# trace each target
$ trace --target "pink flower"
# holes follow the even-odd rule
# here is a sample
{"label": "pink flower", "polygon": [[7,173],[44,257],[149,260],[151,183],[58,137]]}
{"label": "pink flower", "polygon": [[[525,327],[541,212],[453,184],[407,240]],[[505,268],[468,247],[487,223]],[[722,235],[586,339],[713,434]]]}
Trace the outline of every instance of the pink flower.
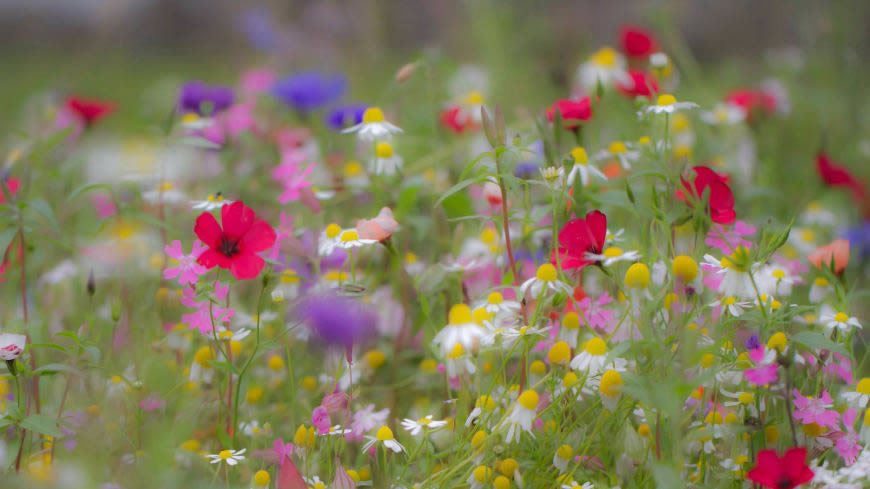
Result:
{"label": "pink flower", "polygon": [[363,434],[378,426],[383,425],[386,421],[389,414],[389,409],[385,409],[378,411],[374,411],[375,407],[374,404],[369,404],[368,406],[354,413],[354,418],[351,427],[351,432],[346,435],[346,439],[350,441],[358,441],[363,439]]}
{"label": "pink flower", "polygon": [[166,401],[162,399],[158,393],[153,392],[144,399],[140,400],[140,408],[146,412],[156,410],[162,409],[167,405]]}
{"label": "pink flower", "polygon": [[97,212],[98,217],[103,218],[111,217],[117,214],[116,204],[106,196],[101,194],[95,194],[90,198]]}
{"label": "pink flower", "polygon": [[778,365],[774,362],[767,364],[763,363],[764,357],[764,348],[759,347],[750,350],[749,355],[752,360],[757,364],[759,364],[757,368],[744,370],[743,374],[746,380],[754,385],[765,385],[772,384],[778,381]]}
{"label": "pink flower", "polygon": [[603,292],[598,298],[593,301],[591,297],[587,297],[578,302],[579,307],[583,312],[582,316],[588,323],[590,327],[597,329],[608,334],[612,333],[616,325],[614,321],[614,311],[602,307],[613,302],[613,300],[607,292]]}
{"label": "pink flower", "polygon": [[854,382],[852,371],[851,363],[850,359],[839,353],[834,352],[833,355],[834,359],[823,366],[823,370],[826,374],[831,375],[835,374],[848,384],[853,384]]}
{"label": "pink flower", "polygon": [[387,240],[398,227],[398,224],[393,215],[391,209],[383,206],[376,218],[369,220],[364,219],[357,222],[356,227],[358,234],[361,239],[373,239],[379,241]]}
{"label": "pink flower", "polygon": [[308,167],[300,171],[299,166],[294,158],[289,161],[285,161],[273,169],[272,175],[275,180],[282,184],[284,188],[284,192],[278,197],[278,201],[282,204],[286,204],[289,202],[299,200],[301,197],[300,191],[305,188],[312,186],[312,182],[306,180],[306,178],[313,170],[315,163],[310,163]]}
{"label": "pink flower", "polygon": [[741,238],[744,236],[749,236],[755,233],[756,229],[753,225],[740,221],[736,221],[732,229],[726,230],[723,225],[714,223],[705,240],[705,245],[716,247],[724,254],[731,254],[738,246],[743,246],[749,249],[752,247],[752,242]]}
{"label": "pink flower", "polygon": [[279,224],[276,230],[276,240],[274,246],[266,253],[266,257],[272,260],[277,260],[279,255],[282,241],[288,239],[292,238],[293,227],[292,225],[293,217],[287,215],[285,211],[281,211]]}
{"label": "pink flower", "polygon": [[[197,329],[203,334],[209,336],[213,335],[213,325],[219,325],[222,323],[228,323],[235,314],[234,308],[224,308],[212,303],[208,300],[204,300],[200,302],[196,302],[196,294],[193,288],[189,287],[184,289],[183,296],[179,299],[182,304],[188,307],[196,309],[196,311],[183,315],[181,320],[188,325],[192,329]],[[229,285],[222,286],[218,280],[215,285],[215,297],[218,302],[222,301],[227,297],[229,290]]]}
{"label": "pink flower", "polygon": [[844,458],[847,465],[852,465],[855,461],[859,452],[861,451],[862,446],[858,444],[859,439],[858,435],[854,430],[854,425],[857,413],[854,409],[850,408],[843,413],[842,420],[846,430],[845,434],[836,441],[836,450],[839,455]]}
{"label": "pink flower", "polygon": [[274,440],[273,447],[273,451],[277,458],[277,463],[281,463],[284,458],[290,458],[294,451],[296,447],[291,443],[284,443],[282,439],[278,439]]}
{"label": "pink flower", "polygon": [[252,69],[243,73],[240,84],[242,94],[248,98],[252,98],[255,96],[269,91],[277,79],[277,74],[273,71],[266,69]]}
{"label": "pink flower", "polygon": [[171,245],[165,246],[165,253],[171,258],[179,262],[179,266],[167,268],[163,272],[163,276],[167,280],[178,278],[179,285],[192,285],[196,283],[199,276],[208,272],[207,268],[196,263],[197,258],[209,248],[198,240],[194,240],[192,248],[191,254],[185,256],[180,240],[174,240]]}
{"label": "pink flower", "polygon": [[833,405],[833,401],[826,390],[817,398],[813,398],[803,397],[796,388],[792,390],[795,397],[794,403],[798,410],[794,411],[794,418],[802,422],[802,424],[816,424],[834,429],[837,425],[840,415],[837,411],[827,409]]}
{"label": "pink flower", "polygon": [[331,424],[330,416],[326,408],[322,406],[318,406],[313,410],[312,415],[312,423],[317,430],[319,434],[325,434],[329,433]]}

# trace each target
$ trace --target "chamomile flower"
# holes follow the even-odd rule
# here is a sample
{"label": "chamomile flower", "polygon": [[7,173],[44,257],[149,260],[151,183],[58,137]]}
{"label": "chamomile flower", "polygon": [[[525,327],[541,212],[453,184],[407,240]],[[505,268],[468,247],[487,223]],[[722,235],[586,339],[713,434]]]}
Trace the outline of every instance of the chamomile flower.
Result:
{"label": "chamomile flower", "polygon": [[601,373],[604,369],[608,349],[605,341],[595,335],[585,342],[580,353],[573,358],[570,364],[571,368],[578,371],[587,373],[590,377]]}
{"label": "chamomile flower", "polygon": [[596,156],[596,160],[609,160],[614,159],[618,160],[623,169],[630,170],[632,163],[637,161],[640,157],[640,152],[629,148],[624,142],[618,141],[613,141],[606,150],[601,150]]}
{"label": "chamomile flower", "polygon": [[508,426],[508,431],[505,440],[509,444],[519,440],[523,431],[528,433],[534,438],[532,431],[532,425],[537,414],[536,409],[540,398],[535,390],[526,390],[518,397],[509,414],[502,424]]}
{"label": "chamomile flower", "polygon": [[581,87],[588,93],[595,93],[599,85],[604,88],[612,87],[615,83],[626,84],[631,83],[632,79],[626,70],[626,61],[622,54],[610,47],[604,47],[593,53],[577,70],[577,80]]}
{"label": "chamomile flower", "polygon": [[470,427],[484,412],[491,413],[495,411],[499,406],[491,396],[483,395],[476,400],[474,409],[470,412],[465,424],[466,427]]}
{"label": "chamomile flower", "polygon": [[849,316],[847,313],[835,310],[832,308],[825,308],[820,316],[820,322],[830,331],[836,330],[844,334],[848,333],[854,328],[863,328],[857,318]]}
{"label": "chamomile flower", "polygon": [[562,484],[560,489],[596,489],[593,483],[588,481],[581,484],[574,481],[570,481],[570,483]]}
{"label": "chamomile flower", "polygon": [[811,201],[800,216],[800,221],[806,225],[831,226],[835,226],[840,220],[835,213],[826,208],[820,203],[816,201]]}
{"label": "chamomile flower", "polygon": [[746,113],[744,109],[733,104],[727,103],[719,103],[714,107],[712,111],[702,111],[700,117],[703,121],[711,125],[733,125],[743,122],[746,118]]}
{"label": "chamomile flower", "polygon": [[553,465],[562,473],[568,472],[567,471],[569,464],[573,462],[573,448],[569,445],[562,445],[555,451],[553,458]]}
{"label": "chamomile flower", "polygon": [[413,436],[418,435],[424,431],[424,429],[429,430],[434,430],[443,427],[449,423],[445,420],[433,420],[433,415],[428,415],[426,416],[415,421],[416,420],[405,418],[401,423],[402,427],[406,430]]}
{"label": "chamomile flower", "polygon": [[245,448],[240,450],[223,450],[217,454],[211,454],[205,455],[206,458],[211,460],[210,464],[215,464],[224,462],[230,466],[233,466],[245,459],[244,453],[247,452]]}
{"label": "chamomile flower", "polygon": [[364,188],[368,186],[370,182],[365,172],[365,168],[359,161],[353,160],[348,160],[342,168],[342,175],[344,183],[348,186],[354,188]]}
{"label": "chamomile flower", "polygon": [[864,376],[857,384],[854,390],[845,391],[840,396],[852,407],[856,409],[862,409],[867,407],[870,402],[870,378]]}
{"label": "chamomile flower", "polygon": [[562,167],[555,167],[551,166],[551,167],[540,168],[539,171],[542,179],[545,185],[554,191],[559,190],[562,188],[564,178],[564,171]]}
{"label": "chamomile flower", "polygon": [[348,249],[361,247],[377,243],[377,240],[360,238],[356,230],[352,229],[342,231],[336,244],[337,247]]}
{"label": "chamomile flower", "polygon": [[206,384],[210,384],[214,376],[214,370],[212,366],[212,362],[215,358],[214,350],[208,346],[203,346],[195,353],[193,361],[190,368],[189,377],[189,381],[195,383],[202,382]]}
{"label": "chamomile flower", "polygon": [[678,102],[674,96],[670,94],[662,94],[658,96],[656,104],[646,107],[643,111],[643,113],[650,114],[672,114],[680,111],[698,108],[698,104],[691,102]]}
{"label": "chamomile flower", "polygon": [[812,253],[819,245],[816,232],[812,229],[808,227],[795,227],[790,231],[787,242],[791,245],[799,252],[805,255]]}
{"label": "chamomile flower", "polygon": [[391,450],[395,453],[399,453],[405,450],[404,446],[395,440],[392,430],[388,426],[383,426],[379,428],[374,437],[368,436],[364,437],[369,441],[363,446],[363,451],[366,451],[377,443],[379,442]]}
{"label": "chamomile flower", "polygon": [[203,200],[194,200],[190,202],[193,210],[202,210],[206,212],[219,209],[226,204],[232,204],[234,201],[224,199],[220,191],[215,194],[209,196]]}
{"label": "chamomile flower", "polygon": [[445,365],[448,377],[453,378],[458,376],[464,372],[472,376],[476,371],[476,367],[465,350],[461,343],[456,343],[451,351],[445,356]]}
{"label": "chamomile flower", "polygon": [[352,133],[356,132],[359,140],[364,141],[375,141],[389,138],[394,134],[401,133],[402,129],[385,120],[384,112],[379,107],[368,107],[363,114],[362,122],[343,130],[342,133]]}
{"label": "chamomile flower", "polygon": [[760,293],[782,298],[786,298],[791,295],[796,279],[792,277],[786,268],[774,265],[765,265],[760,268],[756,277],[757,284]]}
{"label": "chamomile flower", "polygon": [[557,339],[560,341],[565,341],[572,349],[577,347],[577,338],[580,326],[580,320],[579,315],[575,312],[568,312],[562,319],[562,323],[558,333]]}
{"label": "chamomile flower", "polygon": [[343,428],[338,424],[336,425],[330,426],[328,431],[324,433],[317,433],[317,436],[342,436],[352,432],[352,429]]}
{"label": "chamomile flower", "polygon": [[808,296],[809,301],[813,303],[821,303],[834,289],[827,279],[818,276],[813,282],[810,288]]}
{"label": "chamomile flower", "polygon": [[535,335],[539,336],[543,336],[547,334],[549,330],[548,328],[535,328],[523,326],[518,328],[509,328],[497,329],[493,332],[496,337],[500,336],[502,339],[502,347],[505,349],[512,349],[516,342],[524,338]]}
{"label": "chamomile flower", "polygon": [[456,345],[461,345],[464,351],[477,351],[482,344],[490,343],[490,332],[484,327],[473,321],[471,309],[466,304],[455,304],[448,313],[448,323],[433,339],[433,344],[438,347],[443,357],[454,351]]}
{"label": "chamomile flower", "polygon": [[391,144],[386,142],[381,142],[376,145],[373,158],[369,161],[368,168],[369,172],[377,175],[394,176],[402,167],[403,163],[403,159],[395,153]]}
{"label": "chamomile flower", "polygon": [[718,260],[710,254],[704,256],[705,264],[723,276],[718,291],[726,297],[730,296],[748,299],[755,298],[756,295],[750,272],[755,273],[760,265],[749,263],[749,250],[742,246],[738,246],[733,253]]}
{"label": "chamomile flower", "polygon": [[558,279],[556,268],[551,264],[547,263],[540,266],[537,270],[535,277],[527,280],[521,285],[520,290],[522,294],[530,293],[532,298],[540,298],[545,289],[557,293],[564,293],[570,295],[573,291],[572,287]]}
{"label": "chamomile flower", "polygon": [[188,200],[188,196],[183,192],[175,187],[171,182],[163,182],[159,187],[142,192],[142,196],[143,200],[149,203],[154,204],[161,202],[172,204],[183,202]]}
{"label": "chamomile flower", "polygon": [[622,394],[622,388],[624,383],[620,373],[615,368],[604,372],[601,377],[599,384],[599,391],[602,403],[607,410],[613,413]]}
{"label": "chamomile flower", "polygon": [[[722,389],[719,392],[732,400],[727,400],[722,403],[725,406],[735,408],[740,415],[744,415],[748,413],[752,416],[758,416],[758,411],[755,405],[755,393],[743,391],[732,392]],[[765,403],[761,403],[762,410],[764,410]]]}
{"label": "chamomile flower", "polygon": [[585,257],[588,260],[602,263],[604,267],[623,261],[632,262],[640,259],[642,255],[637,251],[632,250],[628,251],[624,251],[618,247],[612,246],[603,250],[601,254],[586,252]]}
{"label": "chamomile flower", "polygon": [[335,223],[330,223],[319,236],[318,241],[318,252],[320,256],[327,256],[331,255],[337,246],[341,238],[341,235],[343,231],[339,225]]}
{"label": "chamomile flower", "polygon": [[752,307],[752,303],[743,301],[739,301],[733,296],[727,296],[710,304],[711,307],[720,307],[730,315],[734,317],[738,317],[745,311]]}
{"label": "chamomile flower", "polygon": [[749,462],[749,458],[745,455],[739,455],[733,459],[727,458],[720,463],[720,466],[731,472],[735,478],[743,480],[746,474],[743,466]]}
{"label": "chamomile flower", "polygon": [[569,170],[566,181],[569,186],[573,185],[578,174],[583,186],[587,186],[592,175],[606,182],[607,178],[596,166],[589,164],[588,156],[584,148],[580,147],[575,147],[571,152],[573,164]]}
{"label": "chamomile flower", "polygon": [[488,295],[486,301],[482,306],[488,313],[495,315],[512,315],[518,313],[521,307],[518,302],[511,300],[505,300],[503,296],[500,292],[495,291]]}
{"label": "chamomile flower", "polygon": [[470,485],[470,489],[485,489],[493,478],[493,471],[491,468],[484,465],[479,465],[473,470],[471,475],[467,478],[466,482]]}

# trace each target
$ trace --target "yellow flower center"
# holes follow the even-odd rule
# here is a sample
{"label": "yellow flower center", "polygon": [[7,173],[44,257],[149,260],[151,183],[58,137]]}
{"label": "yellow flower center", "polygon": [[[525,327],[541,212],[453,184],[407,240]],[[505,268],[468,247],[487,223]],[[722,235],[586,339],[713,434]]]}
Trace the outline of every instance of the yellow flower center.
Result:
{"label": "yellow flower center", "polygon": [[506,477],[501,475],[497,476],[493,482],[493,487],[496,489],[510,489],[510,480]]}
{"label": "yellow flower center", "polygon": [[385,117],[383,112],[380,108],[376,107],[369,107],[364,111],[363,116],[363,123],[369,124],[370,123],[379,123],[384,121]]}
{"label": "yellow flower center", "polygon": [[594,64],[607,67],[615,67],[618,59],[619,55],[613,48],[607,47],[603,47],[596,52],[591,56],[591,60]]}
{"label": "yellow flower center", "polygon": [[537,375],[542,375],[546,373],[546,364],[539,360],[535,360],[537,361],[533,361],[529,367],[530,373]]}
{"label": "yellow flower center", "polygon": [[855,391],[861,394],[870,395],[870,378],[865,378],[861,379],[858,383]]}
{"label": "yellow flower center", "polygon": [[608,148],[609,153],[614,154],[619,154],[623,153],[627,151],[627,147],[624,143],[619,141],[615,141],[610,144]]}
{"label": "yellow flower center", "polygon": [[823,433],[824,430],[825,429],[818,424],[814,422],[815,423],[805,424],[801,427],[804,433],[808,436],[813,438],[818,437]]}
{"label": "yellow flower center", "polygon": [[772,276],[778,279],[779,280],[781,280],[785,278],[785,272],[780,269],[776,269],[772,272]]}
{"label": "yellow flower center", "polygon": [[361,175],[363,172],[363,167],[361,163],[354,160],[352,160],[347,162],[344,166],[343,173],[345,177],[353,177]]}
{"label": "yellow flower center", "polygon": [[623,255],[623,250],[617,247],[609,247],[605,249],[603,253],[605,257],[612,258],[619,257]]}
{"label": "yellow flower center", "polygon": [[637,141],[639,145],[644,145],[652,143],[650,137],[646,136],[642,136]]}
{"label": "yellow flower center", "polygon": [[536,408],[539,401],[539,397],[536,391],[532,390],[525,390],[518,398],[518,403],[524,408],[528,410],[534,411]]}
{"label": "yellow flower center", "polygon": [[472,322],[472,315],[470,307],[465,304],[454,304],[451,308],[448,314],[448,323],[452,325],[466,324]]}
{"label": "yellow flower center", "polygon": [[591,355],[596,356],[601,356],[607,354],[607,347],[605,342],[600,338],[596,336],[590,339],[586,342],[584,346],[584,350]]}
{"label": "yellow flower center", "polygon": [[749,250],[742,246],[740,246],[735,249],[733,253],[721,259],[719,264],[724,268],[729,268],[736,271],[745,273],[748,269],[749,254]]}
{"label": "yellow flower center", "polygon": [[849,316],[843,312],[839,312],[834,316],[834,320],[837,322],[844,323],[849,320]]}
{"label": "yellow flower center", "polygon": [[663,94],[658,96],[657,101],[657,106],[666,106],[674,104],[677,102],[676,98],[670,94]]}
{"label": "yellow flower center", "polygon": [[647,424],[642,424],[638,427],[637,431],[640,436],[645,438],[651,435],[651,427]]}
{"label": "yellow flower center", "polygon": [[260,470],[255,473],[254,480],[255,484],[261,487],[265,487],[269,484],[271,479],[269,473],[264,470]]}
{"label": "yellow flower center", "polygon": [[624,279],[625,285],[632,288],[644,288],[648,287],[650,280],[650,270],[644,263],[633,263],[626,272]]}
{"label": "yellow flower center", "polygon": [[615,370],[608,370],[601,377],[599,388],[601,394],[609,396],[617,396],[621,394],[621,389],[623,385],[623,381],[619,372]]}
{"label": "yellow flower center", "polygon": [[356,241],[360,238],[359,237],[357,232],[353,230],[347,230],[349,231],[344,231],[341,235],[341,241],[346,242]]}
{"label": "yellow flower center", "polygon": [[488,303],[493,305],[497,304],[501,304],[503,301],[503,297],[501,293],[497,292],[493,292],[488,295],[487,300]]}
{"label": "yellow flower center", "polygon": [[569,445],[563,445],[558,448],[556,453],[558,457],[564,460],[570,459],[573,455],[573,448]]}
{"label": "yellow flower center", "polygon": [[334,238],[340,234],[341,232],[341,228],[338,224],[332,223],[326,227],[326,236],[329,238]]}
{"label": "yellow flower center", "polygon": [[477,105],[482,105],[484,102],[484,96],[478,91],[470,91],[466,96],[466,105],[474,106]]}
{"label": "yellow flower center", "polygon": [[711,411],[705,418],[705,423],[710,424],[721,424],[724,420],[721,412],[717,411]]}
{"label": "yellow flower center", "polygon": [[455,359],[461,357],[465,352],[463,347],[461,343],[456,343],[451,351],[446,355],[448,359]]}
{"label": "yellow flower center", "polygon": [[571,354],[571,349],[567,342],[559,341],[551,347],[548,353],[548,359],[551,363],[558,364],[566,363],[570,360]]}
{"label": "yellow flower center", "polygon": [[766,346],[771,349],[775,349],[781,352],[785,349],[787,343],[787,339],[786,335],[782,332],[777,332],[770,337]]}
{"label": "yellow flower center", "polygon": [[377,144],[375,151],[377,158],[389,158],[393,156],[393,149],[390,143],[382,142]]}
{"label": "yellow flower center", "polygon": [[376,436],[379,441],[386,441],[395,439],[393,433],[390,428],[386,426],[382,426],[377,432]]}
{"label": "yellow flower center", "polygon": [[810,242],[814,242],[815,240],[815,234],[812,230],[806,229],[805,229],[801,231],[800,236],[803,241]]}
{"label": "yellow flower center", "polygon": [[411,264],[415,264],[418,260],[418,256],[411,252],[408,252],[405,257],[405,259],[406,263]]}
{"label": "yellow flower center", "polygon": [[580,326],[580,320],[579,315],[575,312],[568,312],[564,317],[562,323],[565,328],[572,329],[578,329]]}
{"label": "yellow flower center", "polygon": [[818,286],[819,287],[825,287],[829,286],[829,283],[827,279],[820,277],[819,277],[814,280],[814,285]]}
{"label": "yellow flower center", "polygon": [[562,382],[564,387],[569,388],[578,382],[579,380],[578,376],[572,372],[568,372],[563,378]]}
{"label": "yellow flower center", "polygon": [[571,155],[573,159],[576,164],[586,165],[588,162],[588,156],[584,148],[580,147],[576,147],[571,150]]}
{"label": "yellow flower center", "polygon": [[[475,480],[482,483],[486,482],[492,478],[493,472],[488,466],[480,465],[474,469],[473,474]],[[478,434],[484,432],[476,432],[475,437]]]}
{"label": "yellow flower center", "polygon": [[377,350],[373,350],[368,352],[364,355],[364,360],[368,366],[372,369],[377,369],[385,363],[385,354],[382,352]]}
{"label": "yellow flower center", "polygon": [[542,264],[537,270],[536,274],[536,278],[541,281],[555,281],[557,278],[557,272],[555,267],[551,264]]}
{"label": "yellow flower center", "polygon": [[219,454],[220,459],[224,460],[228,459],[232,457],[232,453],[228,450],[222,450]]}
{"label": "yellow flower center", "polygon": [[738,402],[745,405],[751,404],[754,400],[754,397],[752,393],[746,392],[742,392],[738,397]]}
{"label": "yellow flower center", "polygon": [[200,365],[204,367],[208,367],[211,365],[211,361],[214,360],[214,353],[212,349],[208,346],[204,346],[199,349],[196,353],[194,357],[194,361]]}
{"label": "yellow flower center", "polygon": [[673,273],[685,282],[690,282],[695,279],[698,273],[698,263],[689,256],[681,255],[674,258],[672,267]]}

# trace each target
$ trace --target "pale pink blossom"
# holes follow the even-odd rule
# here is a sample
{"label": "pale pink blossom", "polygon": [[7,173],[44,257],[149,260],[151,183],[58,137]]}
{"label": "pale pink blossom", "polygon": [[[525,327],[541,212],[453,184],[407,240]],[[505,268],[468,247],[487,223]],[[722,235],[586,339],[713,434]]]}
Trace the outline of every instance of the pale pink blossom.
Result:
{"label": "pale pink blossom", "polygon": [[192,285],[196,283],[199,276],[208,272],[208,269],[196,263],[197,258],[209,248],[198,240],[194,240],[191,253],[188,255],[184,253],[180,240],[174,240],[171,244],[165,247],[165,253],[171,258],[178,261],[178,266],[166,268],[163,272],[163,275],[166,280],[171,280],[177,277],[179,285]]}
{"label": "pale pink blossom", "polygon": [[365,239],[373,239],[378,241],[382,241],[389,238],[398,227],[398,222],[396,221],[390,208],[384,206],[375,218],[368,220],[364,219],[357,221],[356,228],[360,238]]}

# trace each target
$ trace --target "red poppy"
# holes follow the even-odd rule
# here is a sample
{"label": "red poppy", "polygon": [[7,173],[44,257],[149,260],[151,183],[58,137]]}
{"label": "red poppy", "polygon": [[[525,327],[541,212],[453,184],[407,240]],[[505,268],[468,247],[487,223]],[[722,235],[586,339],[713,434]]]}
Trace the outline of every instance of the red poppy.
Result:
{"label": "red poppy", "polygon": [[725,97],[725,101],[730,104],[743,108],[750,120],[754,114],[771,115],[776,111],[776,98],[770,94],[760,90],[746,89],[741,90],[736,90],[730,93]]}
{"label": "red poppy", "polygon": [[239,201],[221,206],[222,228],[211,213],[205,212],[197,218],[194,231],[201,241],[210,247],[197,258],[197,263],[210,269],[216,266],[230,270],[236,279],[242,280],[257,277],[264,265],[264,260],[255,253],[267,250],[273,246],[277,238],[275,231],[267,222],[256,218],[254,211]]}
{"label": "red poppy", "polygon": [[557,109],[560,113],[563,127],[567,129],[575,129],[579,127],[581,123],[589,120],[592,116],[591,105],[589,97],[584,97],[578,101],[567,99],[558,100],[547,109],[547,118],[552,123]]}
{"label": "red poppy", "polygon": [[623,84],[617,81],[617,88],[623,93],[631,97],[636,97],[641,96],[650,98],[659,91],[658,83],[652,75],[644,71],[636,70],[629,70],[628,73],[631,78],[631,82]]}
{"label": "red poppy", "polygon": [[789,449],[781,459],[775,450],[769,449],[759,451],[756,465],[747,474],[746,478],[764,487],[772,489],[792,489],[811,480],[815,474],[806,464],[806,448],[802,447]]}
{"label": "red poppy", "polygon": [[825,185],[832,187],[846,188],[850,190],[857,201],[863,201],[866,193],[864,185],[857,179],[844,167],[833,162],[831,158],[824,152],[819,152],[817,156],[816,165],[817,171]]}
{"label": "red poppy", "polygon": [[100,119],[112,113],[116,107],[114,103],[93,99],[82,98],[74,96],[69,96],[66,101],[66,107],[80,118],[88,127]]}
{"label": "red poppy", "polygon": [[[734,210],[734,200],[732,192],[728,184],[728,177],[720,174],[705,166],[696,166],[692,168],[696,175],[693,182],[688,182],[685,178],[681,177],[684,190],[696,198],[701,198],[706,190],[710,189],[709,194],[708,205],[712,221],[721,224],[731,224],[737,216]],[[675,195],[680,201],[687,202],[686,195],[679,189]]]}
{"label": "red poppy", "polygon": [[657,44],[652,34],[644,28],[636,26],[627,25],[622,28],[620,38],[620,43],[623,51],[627,56],[634,57],[645,57],[654,53],[657,48]]}
{"label": "red poppy", "polygon": [[[20,180],[16,178],[8,178],[5,182],[6,186],[13,197],[17,192],[20,186]],[[3,204],[7,202],[7,197],[6,199],[5,191],[0,191],[0,204]]]}
{"label": "red poppy", "polygon": [[442,124],[456,134],[460,134],[469,129],[475,127],[475,123],[471,117],[467,117],[466,113],[464,118],[462,116],[460,107],[452,107],[441,112],[440,120]]}
{"label": "red poppy", "polygon": [[580,218],[569,221],[559,232],[558,241],[561,246],[553,251],[551,259],[552,263],[560,265],[563,270],[586,267],[594,262],[586,258],[586,253],[601,254],[605,241],[607,225],[607,217],[601,212],[596,210],[588,213],[584,219]]}

